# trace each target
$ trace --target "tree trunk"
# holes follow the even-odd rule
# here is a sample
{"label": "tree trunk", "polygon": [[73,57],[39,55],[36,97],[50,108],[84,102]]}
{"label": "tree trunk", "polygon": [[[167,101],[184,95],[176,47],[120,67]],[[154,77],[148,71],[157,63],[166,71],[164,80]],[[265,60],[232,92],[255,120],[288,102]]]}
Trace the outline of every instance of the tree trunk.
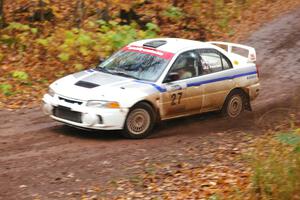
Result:
{"label": "tree trunk", "polygon": [[44,21],[45,19],[45,8],[44,10],[45,2],[44,4],[43,0],[39,0],[38,4],[40,17],[40,21]]}
{"label": "tree trunk", "polygon": [[108,0],[96,0],[96,2],[104,1],[103,2],[105,3],[105,7],[103,9],[97,8],[97,12],[98,18],[104,20],[104,21],[108,21],[110,20],[109,11],[109,4]]}
{"label": "tree trunk", "polygon": [[75,13],[76,19],[75,19],[77,27],[80,28],[81,28],[82,24],[84,20],[85,7],[84,0],[77,0],[76,3],[76,15]]}
{"label": "tree trunk", "polygon": [[4,0],[0,0],[0,28],[4,28],[5,26],[5,21],[4,10],[3,5],[4,7]]}
{"label": "tree trunk", "polygon": [[172,3],[173,6],[176,7],[178,6],[178,0],[173,0]]}

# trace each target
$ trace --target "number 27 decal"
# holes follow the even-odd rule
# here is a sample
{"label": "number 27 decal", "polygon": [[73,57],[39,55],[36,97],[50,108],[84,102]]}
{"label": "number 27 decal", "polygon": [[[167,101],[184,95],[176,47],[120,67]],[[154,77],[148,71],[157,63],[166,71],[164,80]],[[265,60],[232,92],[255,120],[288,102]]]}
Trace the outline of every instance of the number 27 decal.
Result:
{"label": "number 27 decal", "polygon": [[175,93],[171,94],[171,105],[173,106],[181,103],[181,98],[183,94],[182,92],[177,92],[179,93]]}

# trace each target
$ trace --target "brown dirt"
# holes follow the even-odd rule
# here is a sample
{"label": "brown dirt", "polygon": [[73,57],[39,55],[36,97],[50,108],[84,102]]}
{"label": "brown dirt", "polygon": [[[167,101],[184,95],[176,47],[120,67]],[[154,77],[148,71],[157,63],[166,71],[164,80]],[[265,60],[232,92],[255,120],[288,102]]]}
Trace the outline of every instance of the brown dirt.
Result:
{"label": "brown dirt", "polygon": [[[239,144],[245,142],[242,138],[246,135],[255,136],[260,135],[262,129],[277,120],[283,120],[288,118],[289,114],[293,113],[298,121],[300,114],[300,59],[299,55],[300,49],[300,8],[280,17],[264,26],[254,33],[245,43],[253,46],[257,49],[262,89],[261,94],[253,105],[254,112],[244,114],[241,119],[228,121],[217,114],[213,113],[168,121],[161,124],[149,139],[141,140],[127,140],[119,136],[118,132],[106,131],[90,132],[74,129],[53,121],[43,115],[39,108],[20,110],[14,112],[6,111],[0,111],[0,119],[2,123],[0,127],[0,199],[33,199],[40,196],[44,199],[79,199],[82,192],[93,186],[101,187],[110,182],[126,177],[131,177],[144,170],[138,163],[148,160],[155,162],[175,162],[188,161],[204,165],[217,162],[223,159],[211,153],[214,149],[218,149],[227,144],[233,149]],[[197,153],[190,155],[186,153],[189,148],[195,149]]]}

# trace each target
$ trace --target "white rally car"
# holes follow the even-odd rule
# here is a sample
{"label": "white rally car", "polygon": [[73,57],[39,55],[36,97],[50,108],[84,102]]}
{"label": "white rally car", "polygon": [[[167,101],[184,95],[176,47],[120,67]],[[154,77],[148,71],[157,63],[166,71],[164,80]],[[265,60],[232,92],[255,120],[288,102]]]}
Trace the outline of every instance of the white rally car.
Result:
{"label": "white rally car", "polygon": [[[255,63],[256,59],[255,49],[244,45],[222,42],[202,42],[183,39],[170,38],[150,39],[134,42],[123,48],[101,63],[96,68],[83,71],[63,77],[50,85],[49,92],[43,96],[43,111],[56,120],[73,126],[90,129],[114,130],[123,129],[123,134],[130,138],[145,138],[150,132],[157,121],[211,111],[220,110],[227,116],[233,118],[237,117],[244,109],[251,110],[250,101],[256,98],[259,92],[259,84],[258,71]],[[245,50],[247,56],[236,53],[235,49]]]}

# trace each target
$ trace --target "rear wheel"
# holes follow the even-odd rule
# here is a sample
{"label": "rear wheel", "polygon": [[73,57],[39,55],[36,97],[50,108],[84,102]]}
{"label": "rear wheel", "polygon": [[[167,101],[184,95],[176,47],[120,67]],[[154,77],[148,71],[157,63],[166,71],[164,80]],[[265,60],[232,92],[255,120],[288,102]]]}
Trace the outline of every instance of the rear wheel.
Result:
{"label": "rear wheel", "polygon": [[139,139],[147,137],[151,132],[153,128],[155,120],[155,114],[152,107],[149,104],[142,102],[140,103],[139,103],[131,109],[126,119],[124,129],[123,136],[134,139]]}
{"label": "rear wheel", "polygon": [[230,118],[236,118],[244,111],[245,107],[246,100],[245,95],[244,93],[238,90],[237,90],[235,91],[234,91],[229,94],[226,99],[223,107],[222,110],[223,115]]}

